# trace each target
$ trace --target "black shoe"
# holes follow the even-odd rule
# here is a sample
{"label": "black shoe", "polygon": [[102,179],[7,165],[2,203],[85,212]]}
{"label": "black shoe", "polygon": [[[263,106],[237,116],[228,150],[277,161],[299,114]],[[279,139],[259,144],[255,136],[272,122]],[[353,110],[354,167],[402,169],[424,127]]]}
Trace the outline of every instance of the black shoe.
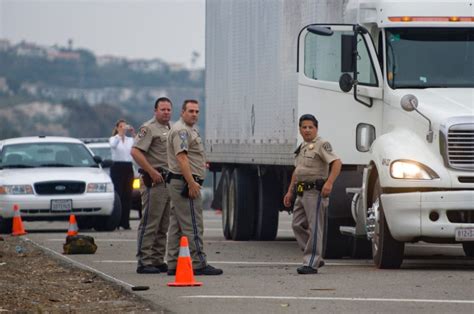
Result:
{"label": "black shoe", "polygon": [[318,270],[313,268],[309,266],[302,266],[298,268],[297,269],[297,273],[300,274],[317,274],[318,272]]}
{"label": "black shoe", "polygon": [[168,269],[167,274],[169,276],[175,276],[176,274],[176,269]]}
{"label": "black shoe", "polygon": [[215,268],[214,267],[210,265],[206,265],[205,267],[198,269],[194,269],[194,275],[219,275],[223,274],[223,271],[221,269]]}
{"label": "black shoe", "polygon": [[163,272],[164,273],[168,271],[168,265],[165,263],[161,263],[163,264],[158,264],[154,265],[152,265],[160,270],[160,272]]}
{"label": "black shoe", "polygon": [[320,268],[324,266],[325,264],[325,262],[324,261],[320,261],[318,265],[318,268]]}
{"label": "black shoe", "polygon": [[136,272],[140,274],[158,274],[160,273],[160,269],[154,266],[149,265],[147,266],[141,266],[137,267],[137,268]]}

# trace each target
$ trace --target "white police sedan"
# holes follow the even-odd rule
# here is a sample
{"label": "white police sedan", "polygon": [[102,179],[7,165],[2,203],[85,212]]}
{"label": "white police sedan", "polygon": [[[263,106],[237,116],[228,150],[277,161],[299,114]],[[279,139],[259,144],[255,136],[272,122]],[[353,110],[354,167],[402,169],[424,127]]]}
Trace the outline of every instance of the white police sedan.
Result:
{"label": "white police sedan", "polygon": [[79,227],[92,227],[100,231],[110,231],[115,229],[119,223],[121,211],[119,200],[117,205],[116,199],[111,178],[101,169],[111,165],[103,164],[101,158],[94,156],[91,152],[80,140],[66,137],[50,137],[41,136],[8,139],[0,141],[0,233],[10,233],[14,214],[13,205],[18,203],[23,220],[52,220],[67,219],[71,213],[77,215]]}

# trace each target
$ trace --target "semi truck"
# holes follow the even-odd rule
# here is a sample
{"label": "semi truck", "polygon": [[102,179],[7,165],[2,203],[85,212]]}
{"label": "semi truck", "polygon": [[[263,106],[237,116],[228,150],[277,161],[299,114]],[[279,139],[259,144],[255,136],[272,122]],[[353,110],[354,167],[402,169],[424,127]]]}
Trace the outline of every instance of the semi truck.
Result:
{"label": "semi truck", "polygon": [[210,169],[215,175],[215,203],[221,207],[224,237],[234,240],[273,240],[277,233],[279,212],[283,207],[282,199],[288,188],[294,162],[294,151],[302,140],[298,133],[298,117],[309,112],[319,120],[318,134],[330,142],[344,165],[331,194],[327,217],[324,254],[327,258],[352,257],[372,258],[377,268],[399,268],[403,261],[405,244],[421,241],[437,243],[461,243],[466,256],[474,256],[474,12],[473,1],[384,0],[336,1],[326,0],[232,1],[206,0],[206,152]]}

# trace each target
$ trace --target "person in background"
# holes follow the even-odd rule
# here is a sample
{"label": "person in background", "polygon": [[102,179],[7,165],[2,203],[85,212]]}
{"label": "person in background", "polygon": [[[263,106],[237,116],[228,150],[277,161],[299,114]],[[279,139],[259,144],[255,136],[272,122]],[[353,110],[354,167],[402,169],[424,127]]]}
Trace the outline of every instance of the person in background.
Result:
{"label": "person in background", "polygon": [[132,188],[134,176],[131,152],[132,147],[134,142],[133,137],[127,136],[127,131],[130,131],[131,135],[134,136],[134,130],[125,120],[121,119],[117,121],[117,122],[113,130],[113,136],[109,139],[113,163],[110,173],[114,188],[120,198],[122,210],[121,214],[121,218],[119,226],[127,230],[131,229],[129,221],[131,202]]}

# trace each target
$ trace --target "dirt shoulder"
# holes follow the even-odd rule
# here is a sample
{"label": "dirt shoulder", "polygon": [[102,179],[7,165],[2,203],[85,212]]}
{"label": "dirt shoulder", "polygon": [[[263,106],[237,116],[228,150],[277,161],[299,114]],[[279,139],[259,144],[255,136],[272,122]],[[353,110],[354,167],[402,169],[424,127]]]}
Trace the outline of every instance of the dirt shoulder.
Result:
{"label": "dirt shoulder", "polygon": [[70,264],[53,257],[33,244],[18,237],[2,236],[0,240],[0,312],[6,311],[23,312],[73,312],[77,313],[88,312],[112,313],[137,312],[160,313],[165,311],[156,307],[120,286],[105,280],[91,272],[74,267]]}

